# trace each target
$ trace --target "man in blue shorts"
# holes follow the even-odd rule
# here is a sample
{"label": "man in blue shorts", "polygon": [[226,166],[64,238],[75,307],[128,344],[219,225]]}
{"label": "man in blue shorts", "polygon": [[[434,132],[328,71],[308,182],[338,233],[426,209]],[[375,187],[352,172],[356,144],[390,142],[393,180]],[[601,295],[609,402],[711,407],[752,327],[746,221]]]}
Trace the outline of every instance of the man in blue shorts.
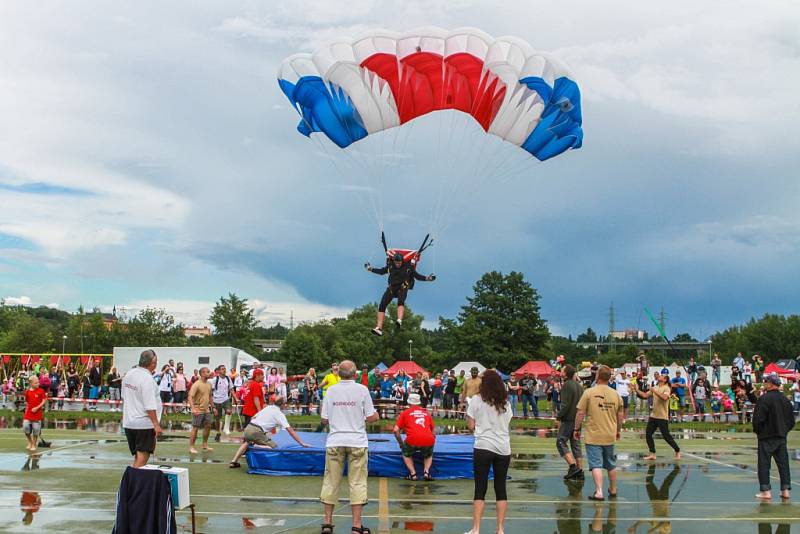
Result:
{"label": "man in blue shorts", "polygon": [[685,378],[681,376],[681,371],[677,369],[676,376],[671,381],[672,390],[677,396],[679,400],[679,421],[683,421],[684,409],[686,405],[686,387],[687,383]]}
{"label": "man in blue shorts", "polygon": [[595,491],[587,498],[597,501],[603,501],[603,469],[607,470],[609,479],[608,499],[617,498],[617,480],[615,442],[620,439],[620,432],[624,419],[623,403],[617,392],[608,386],[612,371],[606,366],[602,365],[597,369],[596,385],[586,390],[578,403],[575,424],[575,440],[580,439],[583,422],[586,420],[586,430],[584,434],[587,461],[595,484]]}

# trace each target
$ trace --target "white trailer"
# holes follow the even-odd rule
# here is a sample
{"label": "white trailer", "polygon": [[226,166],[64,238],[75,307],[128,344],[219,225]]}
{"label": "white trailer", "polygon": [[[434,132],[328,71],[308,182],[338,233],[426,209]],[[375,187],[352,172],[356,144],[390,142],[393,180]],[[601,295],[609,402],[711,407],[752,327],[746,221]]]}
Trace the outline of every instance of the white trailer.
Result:
{"label": "white trailer", "polygon": [[213,371],[218,365],[224,365],[229,369],[239,369],[244,366],[247,370],[260,360],[242,350],[232,347],[115,347],[113,351],[113,364],[122,376],[130,369],[138,365],[140,355],[145,350],[150,349],[155,351],[158,359],[158,370],[171,359],[176,363],[182,362],[187,375],[191,374],[193,370],[208,367]]}

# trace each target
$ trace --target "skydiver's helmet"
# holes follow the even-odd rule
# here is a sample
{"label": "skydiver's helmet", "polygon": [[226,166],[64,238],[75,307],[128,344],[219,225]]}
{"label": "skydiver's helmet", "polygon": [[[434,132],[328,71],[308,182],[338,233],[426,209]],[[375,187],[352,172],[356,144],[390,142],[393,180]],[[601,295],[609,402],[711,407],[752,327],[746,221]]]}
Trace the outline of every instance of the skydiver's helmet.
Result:
{"label": "skydiver's helmet", "polygon": [[397,262],[403,262],[404,260],[404,258],[402,254],[398,252],[392,256],[392,261]]}

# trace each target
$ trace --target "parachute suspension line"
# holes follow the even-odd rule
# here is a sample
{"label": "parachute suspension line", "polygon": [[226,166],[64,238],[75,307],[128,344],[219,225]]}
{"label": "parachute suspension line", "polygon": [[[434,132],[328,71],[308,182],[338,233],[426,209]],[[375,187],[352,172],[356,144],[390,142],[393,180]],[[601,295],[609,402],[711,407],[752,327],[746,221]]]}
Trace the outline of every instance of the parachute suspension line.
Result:
{"label": "parachute suspension line", "polygon": [[[349,175],[340,166],[337,158],[333,156],[327,148],[324,141],[318,139],[316,135],[310,134],[308,137],[312,139],[320,148],[326,157],[333,165],[341,177],[345,177]],[[366,187],[370,196],[372,211],[367,210],[376,225],[377,226],[382,229],[383,224],[379,216],[377,208],[372,197],[371,187],[369,183],[367,183]],[[311,126],[301,113],[301,118],[308,128],[312,130]],[[349,156],[346,151],[343,150],[343,152]]]}
{"label": "parachute suspension line", "polygon": [[[376,199],[376,185],[374,177],[374,169],[369,166],[368,159],[361,155],[359,147],[351,145],[352,150],[344,149],[343,152],[351,157],[353,161],[359,163],[366,173],[368,193],[376,215],[375,214],[377,225],[382,231],[384,225],[383,220],[382,205],[380,208]],[[346,128],[348,135],[351,139],[355,137],[354,132],[352,132],[349,123],[340,114],[338,109],[334,106],[333,110],[339,120]],[[329,90],[337,91],[341,88],[332,85]]]}

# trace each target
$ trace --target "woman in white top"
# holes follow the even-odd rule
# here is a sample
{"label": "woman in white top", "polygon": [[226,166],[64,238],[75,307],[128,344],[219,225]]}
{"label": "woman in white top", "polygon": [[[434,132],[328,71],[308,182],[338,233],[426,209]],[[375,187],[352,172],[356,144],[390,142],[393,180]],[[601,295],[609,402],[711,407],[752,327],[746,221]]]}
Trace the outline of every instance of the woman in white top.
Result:
{"label": "woman in white top", "polygon": [[485,370],[478,395],[473,397],[467,408],[467,424],[469,429],[474,431],[475,441],[473,454],[474,478],[473,527],[467,534],[479,534],[485,502],[490,468],[493,472],[497,514],[496,534],[504,534],[504,522],[507,506],[506,479],[511,457],[509,426],[512,415],[511,406],[507,399],[507,392],[501,377],[494,370]]}
{"label": "woman in white top", "polygon": [[278,373],[279,377],[279,381],[276,387],[276,395],[285,399],[289,398],[288,397],[287,390],[287,379],[284,368],[279,368]]}

